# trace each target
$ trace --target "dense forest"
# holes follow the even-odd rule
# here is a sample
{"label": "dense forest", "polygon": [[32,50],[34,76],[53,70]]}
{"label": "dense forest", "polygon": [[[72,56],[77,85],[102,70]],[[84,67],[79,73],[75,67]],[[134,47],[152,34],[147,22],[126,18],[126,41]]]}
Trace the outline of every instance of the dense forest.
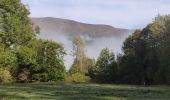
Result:
{"label": "dense forest", "polygon": [[68,73],[65,69],[63,57],[68,53],[64,51],[64,47],[60,44],[50,40],[45,40],[36,38],[37,34],[39,34],[41,30],[38,26],[36,27],[32,24],[28,16],[30,12],[19,0],[0,0],[0,83],[17,82],[32,82],[36,81],[41,82],[58,81],[81,82],[113,83],[122,84],[137,84],[141,85],[164,84],[170,84],[170,22],[170,15],[163,16],[159,15],[151,23],[141,30],[137,30],[124,41],[121,53],[116,56],[111,50],[110,52],[108,48],[104,48],[101,52],[96,61],[86,56],[84,41],[80,36],[75,37],[73,46],[74,52],[73,54],[75,59]]}

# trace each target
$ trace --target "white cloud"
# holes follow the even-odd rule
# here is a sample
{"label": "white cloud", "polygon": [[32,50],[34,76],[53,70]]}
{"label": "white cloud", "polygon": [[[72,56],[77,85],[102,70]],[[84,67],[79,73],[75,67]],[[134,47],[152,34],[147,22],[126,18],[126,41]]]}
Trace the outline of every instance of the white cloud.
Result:
{"label": "white cloud", "polygon": [[151,22],[154,17],[155,16],[159,13],[160,14],[169,14],[170,12],[170,1],[166,0],[30,0],[22,0],[24,3],[29,5],[30,7],[31,12],[31,16],[36,17],[44,17],[48,16],[55,17],[70,19],[88,23],[101,24],[108,24],[112,25],[116,27],[131,28],[140,28],[144,26],[148,23]]}

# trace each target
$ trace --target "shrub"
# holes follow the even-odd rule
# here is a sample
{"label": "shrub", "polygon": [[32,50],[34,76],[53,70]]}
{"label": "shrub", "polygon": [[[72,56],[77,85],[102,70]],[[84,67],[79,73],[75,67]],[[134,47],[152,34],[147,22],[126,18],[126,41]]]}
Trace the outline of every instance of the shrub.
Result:
{"label": "shrub", "polygon": [[12,77],[10,71],[4,68],[0,68],[0,81],[1,85],[3,83],[8,83],[12,82]]}
{"label": "shrub", "polygon": [[76,73],[74,74],[68,75],[66,79],[66,81],[71,82],[82,83],[86,82],[90,82],[90,77],[89,76],[85,76],[85,74],[83,73]]}

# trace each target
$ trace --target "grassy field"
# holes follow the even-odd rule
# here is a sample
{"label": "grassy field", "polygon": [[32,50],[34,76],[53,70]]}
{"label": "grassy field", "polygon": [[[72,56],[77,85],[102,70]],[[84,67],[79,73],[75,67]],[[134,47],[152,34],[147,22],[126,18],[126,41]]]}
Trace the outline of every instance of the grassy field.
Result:
{"label": "grassy field", "polygon": [[12,84],[0,85],[0,100],[170,100],[170,87],[166,86],[157,86],[145,87],[139,86],[121,85],[117,85],[97,84],[81,84],[61,83],[33,83],[31,84]]}

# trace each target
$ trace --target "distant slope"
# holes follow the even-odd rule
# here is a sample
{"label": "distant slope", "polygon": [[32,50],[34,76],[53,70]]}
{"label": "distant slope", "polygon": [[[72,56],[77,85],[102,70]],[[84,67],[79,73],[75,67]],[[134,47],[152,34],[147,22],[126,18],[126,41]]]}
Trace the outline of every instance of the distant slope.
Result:
{"label": "distant slope", "polygon": [[[107,25],[86,24],[71,20],[62,19],[56,18],[47,17],[43,18],[31,18],[32,22],[34,26],[39,26],[41,30],[39,36],[38,34],[38,38],[46,39],[50,39],[58,42],[62,44],[64,47],[67,53],[67,54],[71,54],[72,52],[73,45],[72,43],[74,36],[79,35],[84,39],[85,43],[86,50],[87,56],[91,57],[92,58],[97,58],[101,50],[102,49],[106,47],[113,51],[115,53],[121,52],[121,47],[123,42],[128,35],[132,33],[132,31],[127,29],[115,28],[111,26]],[[67,69],[70,67],[74,59],[73,57],[69,55],[66,55],[65,58],[65,64]]]}
{"label": "distant slope", "polygon": [[75,21],[71,20],[63,19],[49,17],[46,17],[42,18],[31,18],[32,21],[34,25],[36,25],[40,27],[42,32],[45,33],[58,33],[67,35],[72,36],[80,34],[81,35],[87,35],[91,37],[95,37],[110,36],[120,36],[122,35],[130,32],[131,31],[127,29],[115,28],[113,27],[108,25],[104,25],[88,24],[82,23]]}

